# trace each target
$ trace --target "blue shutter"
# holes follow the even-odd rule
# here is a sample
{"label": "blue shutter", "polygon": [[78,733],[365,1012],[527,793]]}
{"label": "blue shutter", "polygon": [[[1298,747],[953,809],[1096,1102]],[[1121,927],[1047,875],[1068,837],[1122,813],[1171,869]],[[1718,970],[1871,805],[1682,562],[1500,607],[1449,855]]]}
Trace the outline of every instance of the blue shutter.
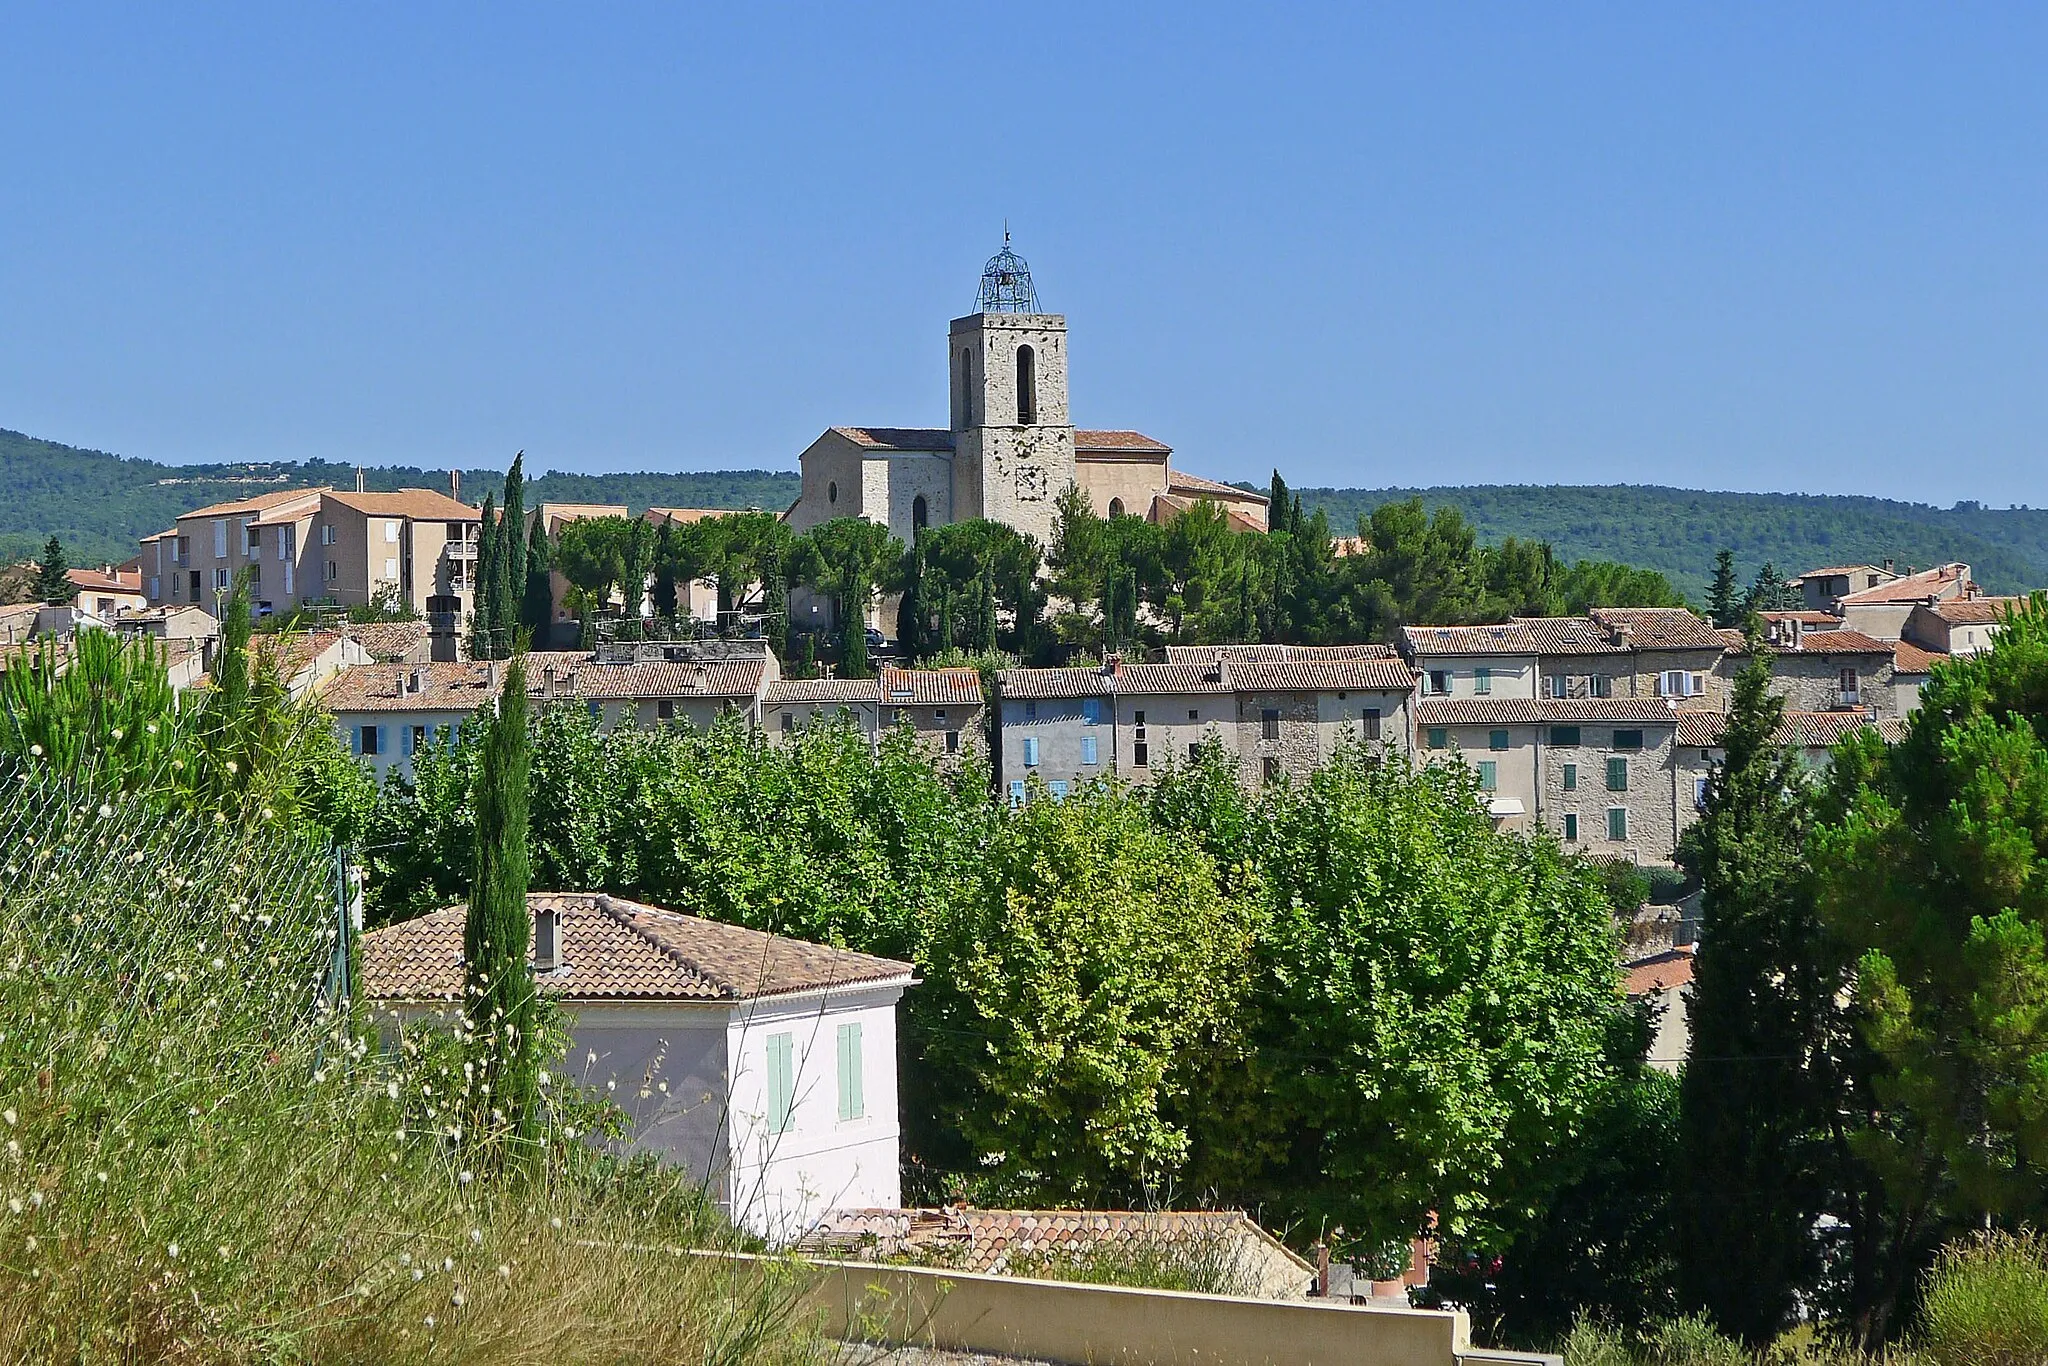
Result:
{"label": "blue shutter", "polygon": [[1088,698],[1083,701],[1083,716],[1085,724],[1093,726],[1100,722],[1100,700],[1093,698]]}
{"label": "blue shutter", "polygon": [[1039,763],[1039,743],[1035,737],[1026,737],[1023,742],[1023,761],[1026,767],[1036,767]]}
{"label": "blue shutter", "polygon": [[414,751],[413,727],[404,725],[401,729],[401,750],[403,755],[410,757]]}
{"label": "blue shutter", "polygon": [[1053,780],[1047,784],[1048,793],[1056,800],[1062,800],[1067,796],[1068,784],[1066,780]]}
{"label": "blue shutter", "polygon": [[1082,763],[1086,765],[1094,765],[1098,763],[1098,753],[1097,738],[1093,736],[1084,736],[1081,741],[1081,755]]}
{"label": "blue shutter", "polygon": [[376,727],[376,752],[380,755],[388,754],[389,751],[386,734],[387,727],[380,725]]}
{"label": "blue shutter", "polygon": [[792,1125],[794,1099],[793,1036],[787,1032],[769,1035],[766,1042],[768,1122],[769,1133],[784,1134]]}
{"label": "blue shutter", "polygon": [[352,755],[358,756],[362,755],[362,728],[358,726],[349,726],[350,747]]}
{"label": "blue shutter", "polygon": [[856,1022],[839,1025],[837,1033],[838,1051],[838,1118],[843,1122],[864,1117],[862,1041],[862,1025]]}
{"label": "blue shutter", "polygon": [[1013,806],[1021,805],[1025,799],[1026,791],[1026,783],[1022,780],[1013,780],[1008,785],[1008,792],[1010,801]]}

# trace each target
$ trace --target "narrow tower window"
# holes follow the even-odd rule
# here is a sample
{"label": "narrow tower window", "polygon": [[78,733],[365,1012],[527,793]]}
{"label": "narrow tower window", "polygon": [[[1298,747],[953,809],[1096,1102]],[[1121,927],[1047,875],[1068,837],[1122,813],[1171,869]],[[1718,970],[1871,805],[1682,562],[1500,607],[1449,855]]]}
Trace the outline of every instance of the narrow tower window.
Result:
{"label": "narrow tower window", "polygon": [[1028,426],[1037,424],[1037,410],[1035,376],[1035,355],[1031,346],[1020,346],[1017,353],[1017,394],[1018,424]]}
{"label": "narrow tower window", "polygon": [[959,363],[959,398],[960,428],[964,429],[973,425],[972,383],[972,351],[964,349],[960,352]]}
{"label": "narrow tower window", "polygon": [[912,505],[911,516],[913,534],[924,529],[928,523],[928,506],[925,496],[921,494],[915,497]]}

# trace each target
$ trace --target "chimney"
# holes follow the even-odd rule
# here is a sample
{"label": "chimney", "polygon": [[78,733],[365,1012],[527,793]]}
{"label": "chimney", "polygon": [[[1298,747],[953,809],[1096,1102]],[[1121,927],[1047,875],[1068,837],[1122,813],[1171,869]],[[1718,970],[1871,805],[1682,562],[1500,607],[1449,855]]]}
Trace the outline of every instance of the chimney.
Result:
{"label": "chimney", "polygon": [[450,473],[449,484],[451,500],[460,501],[461,471],[457,468],[451,468]]}
{"label": "chimney", "polygon": [[487,661],[486,679],[488,687],[494,694],[498,692],[501,686],[498,660]]}
{"label": "chimney", "polygon": [[533,970],[537,972],[552,972],[560,966],[561,952],[561,919],[559,910],[553,906],[543,905],[535,911],[531,957]]}
{"label": "chimney", "polygon": [[417,694],[422,691],[425,671],[424,666],[416,666],[409,671],[405,681],[405,691],[412,694]]}
{"label": "chimney", "polygon": [[556,670],[554,664],[547,664],[543,670],[543,698],[552,699],[555,694]]}
{"label": "chimney", "polygon": [[1894,573],[1895,559],[1888,557],[1882,561],[1882,569],[1887,573]]}
{"label": "chimney", "polygon": [[356,486],[355,491],[359,494],[366,492],[366,478],[363,466],[358,465],[356,469]]}

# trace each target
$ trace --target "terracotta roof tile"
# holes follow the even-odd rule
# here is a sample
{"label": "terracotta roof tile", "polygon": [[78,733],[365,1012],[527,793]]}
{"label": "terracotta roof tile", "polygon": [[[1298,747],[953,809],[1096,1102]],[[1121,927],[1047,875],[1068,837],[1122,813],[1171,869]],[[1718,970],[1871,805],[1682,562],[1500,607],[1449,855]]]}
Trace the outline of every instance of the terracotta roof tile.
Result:
{"label": "terracotta roof tile", "polygon": [[2026,601],[2017,597],[1977,597],[1958,599],[1944,599],[1925,605],[1927,610],[1945,622],[1952,624],[1994,624],[2002,621],[2007,614]]}
{"label": "terracotta roof tile", "polygon": [[1927,650],[1909,642],[1903,640],[1893,643],[1894,674],[1928,674],[1935,662],[1948,658],[1945,654]]}
{"label": "terracotta roof tile", "polygon": [[198,517],[218,517],[227,515],[257,513],[299,499],[331,492],[324,488],[298,488],[271,492],[209,505],[181,514],[179,520]]}
{"label": "terracotta roof tile", "polygon": [[425,621],[350,623],[342,627],[342,634],[358,643],[377,661],[388,662],[401,660],[415,649],[426,638],[427,628]]}
{"label": "terracotta roof tile", "polygon": [[1336,660],[1387,659],[1398,658],[1397,653],[1391,646],[1379,644],[1316,646],[1281,644],[1231,644],[1227,645],[1169,645],[1165,647],[1166,662],[1170,664],[1204,664],[1220,658],[1236,661],[1273,661],[1318,662]]}
{"label": "terracotta roof tile", "polygon": [[1631,999],[1643,997],[1660,990],[1675,989],[1690,985],[1694,979],[1694,951],[1689,947],[1680,947],[1628,964],[1624,979],[1624,991]]}
{"label": "terracotta roof tile", "polygon": [[1238,691],[1343,690],[1390,691],[1411,692],[1417,675],[1407,662],[1388,658],[1315,661],[1233,661],[1225,664],[1225,680]]}
{"label": "terracotta roof tile", "polygon": [[665,660],[612,663],[585,659],[577,668],[576,689],[580,696],[595,700],[701,697],[752,698],[760,693],[766,669],[765,659],[751,659],[687,662]]}
{"label": "terracotta roof tile", "polygon": [[913,1258],[959,1270],[997,1274],[1035,1270],[1037,1261],[1052,1255],[1085,1256],[1096,1248],[1170,1245],[1177,1242],[1221,1240],[1241,1245],[1243,1252],[1280,1263],[1291,1275],[1305,1277],[1314,1269],[1238,1211],[986,1210],[955,1206],[941,1209],[838,1209],[825,1212],[818,1226],[797,1245],[799,1250],[816,1254],[892,1259]]}
{"label": "terracotta roof tile", "polygon": [[108,574],[96,569],[81,569],[66,570],[68,582],[76,589],[83,591],[104,591],[141,594],[140,574],[125,575],[120,573]]}
{"label": "terracotta roof tile", "polygon": [[1530,631],[1527,621],[1512,621],[1508,623],[1474,626],[1408,626],[1403,628],[1402,637],[1407,652],[1419,656],[1534,654],[1541,650],[1537,636]]}
{"label": "terracotta roof tile", "polygon": [[1532,699],[1520,698],[1432,698],[1421,699],[1417,705],[1417,725],[1508,725],[1545,723],[1624,722],[1677,725],[1683,713],[1675,711],[1664,698],[1639,698]]}
{"label": "terracotta roof tile", "polygon": [[1191,493],[1199,497],[1223,497],[1233,500],[1251,502],[1265,507],[1270,501],[1267,495],[1251,492],[1235,486],[1179,471],[1173,471],[1170,476],[1168,487],[1172,493]]}
{"label": "terracotta roof tile", "polygon": [[1867,571],[1883,573],[1887,572],[1879,566],[1867,564],[1829,566],[1810,570],[1791,581],[1795,583],[1814,578],[1843,576],[1862,571]]}
{"label": "terracotta roof tile", "polygon": [[908,428],[835,426],[831,430],[867,449],[918,451],[949,451],[953,449],[953,433],[946,429],[916,429]]}
{"label": "terracotta roof tile", "polygon": [[984,701],[980,673],[972,668],[953,668],[930,670],[907,670],[891,667],[880,670],[881,700],[896,705],[954,705],[977,706]]}
{"label": "terracotta roof tile", "polygon": [[1003,670],[997,674],[998,693],[1006,699],[1031,700],[1110,695],[1111,683],[1099,668],[1033,668]]}
{"label": "terracotta roof tile", "polygon": [[[598,893],[534,892],[527,897],[531,910],[554,909],[561,918],[560,966],[535,978],[543,994],[566,1000],[745,1000],[834,987],[912,980],[913,965],[689,916]],[[462,991],[464,907],[458,905],[366,933],[362,940],[362,983],[369,998],[391,1001],[459,1000]]]}
{"label": "terracotta roof tile", "polygon": [[[330,712],[471,712],[496,696],[489,682],[490,666],[482,662],[457,662],[365,664],[346,669],[329,682],[321,694],[321,704]],[[529,696],[542,696],[546,668],[555,667],[557,695],[576,696],[579,673],[593,667],[585,652],[533,652],[525,657]],[[409,686],[417,677],[418,687]]]}
{"label": "terracotta roof tile", "polygon": [[[1893,719],[1879,720],[1862,711],[1821,712],[1786,711],[1774,738],[1777,745],[1810,749],[1831,748],[1844,737],[1867,726],[1875,727],[1888,742],[1895,742],[1903,736],[1903,723]],[[1685,747],[1719,748],[1725,737],[1728,718],[1722,713],[1693,712],[1681,714],[1678,743]]]}
{"label": "terracotta roof tile", "polygon": [[780,679],[767,684],[763,701],[770,704],[805,703],[857,703],[876,704],[880,698],[880,684],[878,679]]}
{"label": "terracotta roof tile", "polygon": [[1076,451],[1121,451],[1163,455],[1170,453],[1170,447],[1141,433],[1127,430],[1076,429],[1075,435]]}
{"label": "terracotta roof tile", "polygon": [[[1825,631],[1807,631],[1802,634],[1798,654],[1892,654],[1891,643],[1877,640],[1859,631],[1841,629]],[[1796,653],[1787,649],[1784,653]]]}
{"label": "terracotta roof tile", "polygon": [[1422,698],[1416,706],[1416,721],[1419,726],[1464,725],[1502,725],[1535,724],[1540,720],[1535,700],[1524,698],[1437,698]]}
{"label": "terracotta roof tile", "polygon": [[1840,601],[1845,604],[1871,604],[1909,602],[1960,595],[1962,587],[1968,582],[1969,566],[1959,562],[1953,562],[1898,578],[1878,586],[1846,595]]}
{"label": "terracotta roof tile", "polygon": [[480,519],[480,510],[436,490],[409,488],[391,492],[326,491],[323,498],[370,516],[455,521]]}

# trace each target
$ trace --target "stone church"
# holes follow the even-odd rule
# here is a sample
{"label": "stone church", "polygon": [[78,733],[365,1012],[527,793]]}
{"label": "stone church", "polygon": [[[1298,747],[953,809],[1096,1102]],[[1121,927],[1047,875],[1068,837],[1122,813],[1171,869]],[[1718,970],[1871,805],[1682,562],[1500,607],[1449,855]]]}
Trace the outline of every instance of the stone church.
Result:
{"label": "stone church", "polygon": [[1069,412],[1066,319],[1061,315],[1040,312],[1027,265],[1009,247],[987,264],[981,281],[978,312],[952,321],[947,344],[951,414],[948,428],[832,427],[800,454],[802,489],[784,519],[799,532],[836,517],[857,515],[884,524],[907,545],[920,527],[978,518],[1001,521],[1051,546],[1057,496],[1072,481],[1101,515],[1132,515],[1163,522],[1199,501],[1215,502],[1238,531],[1267,529],[1266,497],[1173,470],[1170,447],[1136,431],[1076,429]]}

